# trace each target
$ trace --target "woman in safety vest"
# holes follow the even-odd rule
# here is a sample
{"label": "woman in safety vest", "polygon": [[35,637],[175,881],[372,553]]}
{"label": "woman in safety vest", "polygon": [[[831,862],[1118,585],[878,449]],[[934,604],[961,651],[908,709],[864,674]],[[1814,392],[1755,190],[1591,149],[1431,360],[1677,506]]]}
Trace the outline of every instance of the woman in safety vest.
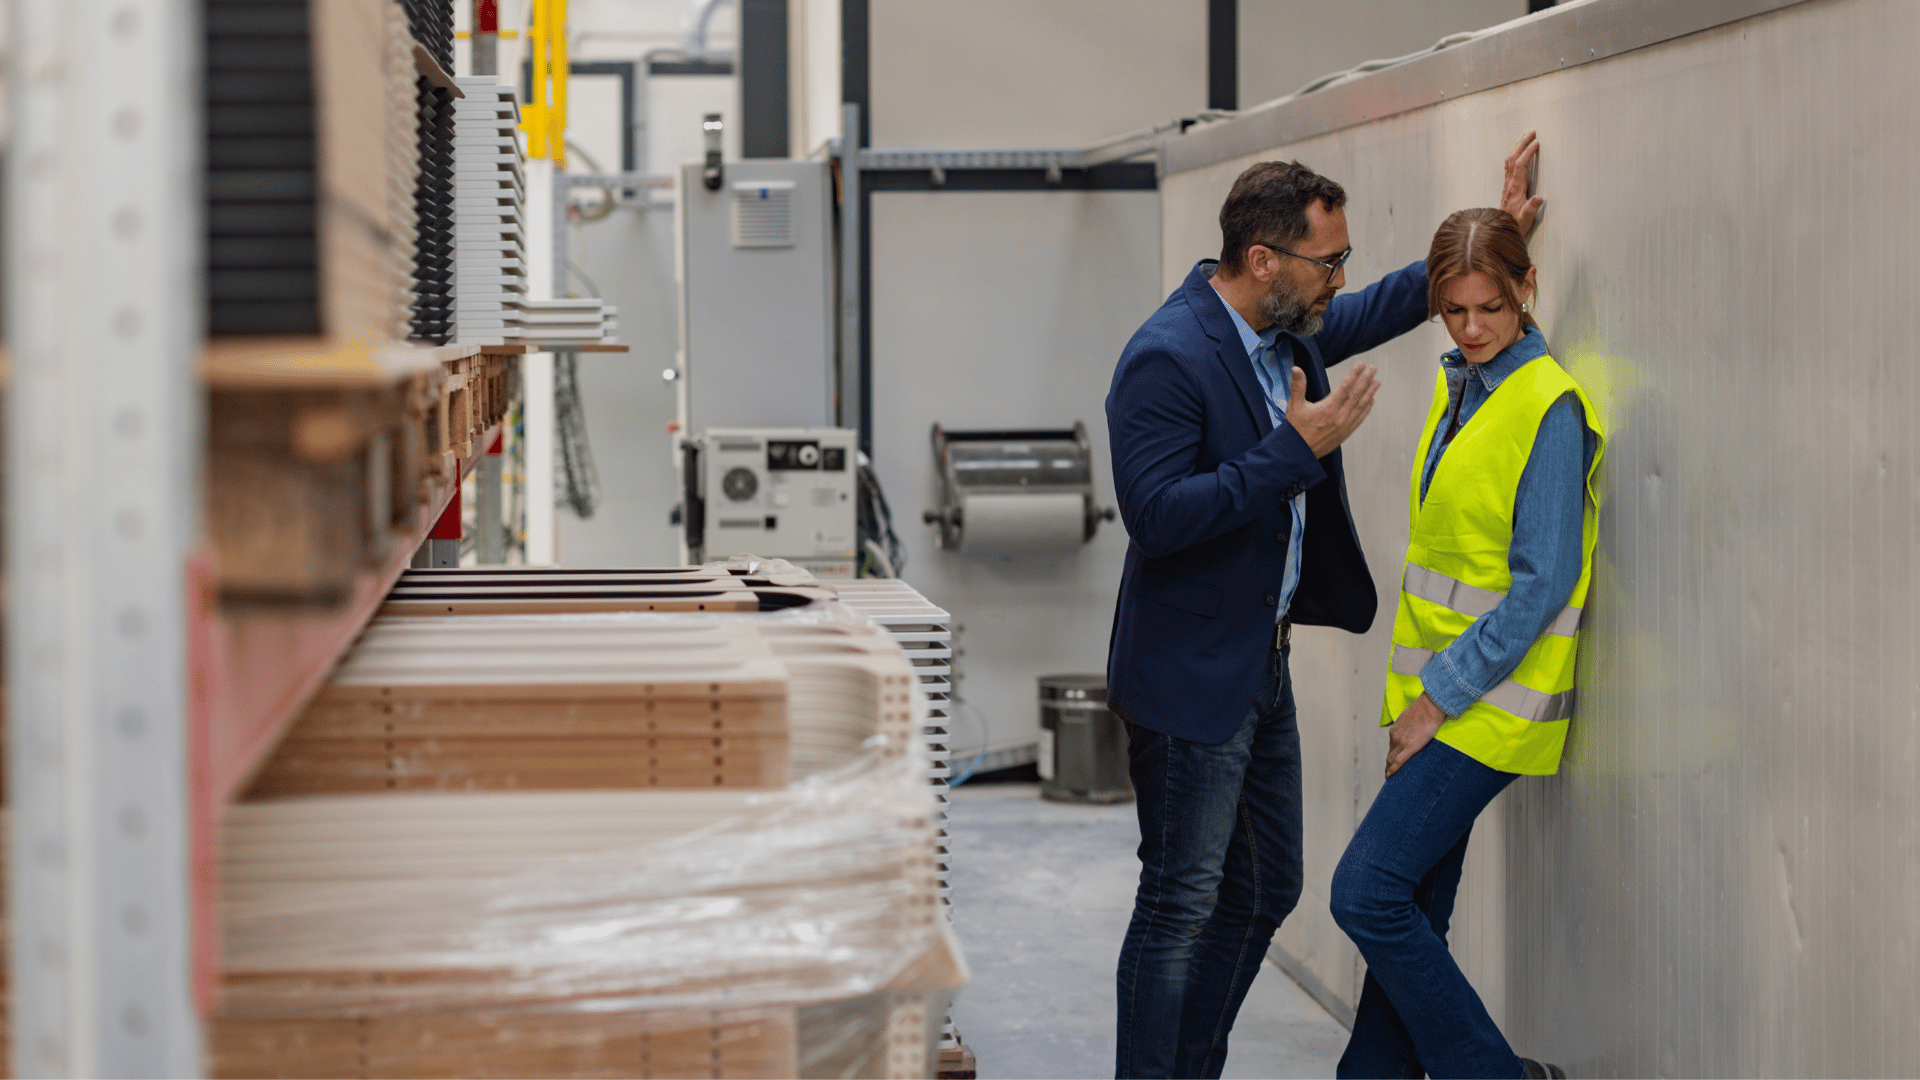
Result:
{"label": "woman in safety vest", "polygon": [[1556,773],[1572,711],[1577,636],[1591,576],[1599,497],[1593,483],[1605,440],[1587,395],[1551,356],[1529,310],[1538,278],[1516,221],[1500,209],[1473,209],[1452,214],[1436,232],[1428,259],[1430,313],[1440,316],[1457,347],[1444,355],[1411,476],[1409,542],[1394,625],[1381,724],[1391,727],[1385,783],[1343,856],[1332,883],[1332,914],[1369,964],[1351,1039],[1339,1066],[1339,1076],[1563,1077],[1559,1069],[1516,1056],[1449,953],[1445,938],[1473,821],[1516,776]]}

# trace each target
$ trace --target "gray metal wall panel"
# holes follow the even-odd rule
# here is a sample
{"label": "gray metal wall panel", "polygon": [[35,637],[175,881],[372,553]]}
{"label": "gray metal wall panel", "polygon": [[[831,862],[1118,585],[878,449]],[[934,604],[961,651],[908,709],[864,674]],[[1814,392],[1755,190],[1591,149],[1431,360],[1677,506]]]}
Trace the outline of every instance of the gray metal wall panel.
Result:
{"label": "gray metal wall panel", "polygon": [[871,4],[869,146],[881,147],[993,148],[1002,147],[1079,147],[1206,108],[1206,0],[970,0],[885,0]]}
{"label": "gray metal wall panel", "polygon": [[1453,34],[1493,26],[1527,14],[1527,0],[1334,0],[1238,0],[1238,36],[1240,109],[1250,109],[1293,92],[1315,78],[1378,58],[1399,56],[1431,47],[1436,41]]}
{"label": "gray metal wall panel", "polygon": [[[1611,430],[1596,586],[1580,666],[1581,705],[1561,775],[1520,781],[1481,819],[1456,922],[1455,949],[1521,1053],[1560,1060],[1576,1075],[1901,1075],[1920,1059],[1920,851],[1920,725],[1915,712],[1916,545],[1915,304],[1904,294],[1920,266],[1920,211],[1914,207],[1920,6],[1900,0],[1819,0],[1729,26],[1164,179],[1165,284],[1219,244],[1213,217],[1232,176],[1253,159],[1296,156],[1348,185],[1356,286],[1420,256],[1446,211],[1494,201],[1501,157],[1520,130],[1539,129],[1547,215],[1533,245],[1541,271],[1541,320],[1556,354],[1596,396]],[[1355,821],[1377,792],[1385,737],[1376,730],[1391,610],[1363,637],[1303,630],[1295,660],[1308,769],[1308,894],[1279,944],[1351,1000],[1361,968],[1325,911],[1326,882]],[[1374,352],[1386,381],[1373,416],[1346,451],[1355,514],[1383,596],[1392,594],[1405,544],[1405,486],[1436,358],[1449,344],[1436,324]]]}
{"label": "gray metal wall panel", "polygon": [[873,196],[873,457],[909,559],[902,577],[955,616],[957,695],[975,708],[954,723],[955,772],[964,772],[978,746],[977,721],[994,751],[1029,745],[1038,740],[1038,675],[1104,672],[1114,599],[1128,541],[1118,523],[1103,524],[1092,542],[1071,553],[1012,556],[965,555],[935,548],[935,530],[921,521],[922,512],[940,505],[929,431],[935,421],[954,429],[1062,427],[1084,419],[1093,442],[1096,498],[1103,507],[1114,504],[1103,404],[1116,358],[1142,317],[1157,304],[1158,195],[1153,192],[886,192]]}

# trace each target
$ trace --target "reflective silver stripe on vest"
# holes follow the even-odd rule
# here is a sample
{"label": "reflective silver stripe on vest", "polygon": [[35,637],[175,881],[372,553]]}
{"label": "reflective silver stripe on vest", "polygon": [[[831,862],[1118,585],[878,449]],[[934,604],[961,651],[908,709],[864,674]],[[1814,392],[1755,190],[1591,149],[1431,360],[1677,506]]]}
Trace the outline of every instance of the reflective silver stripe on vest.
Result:
{"label": "reflective silver stripe on vest", "polygon": [[[1411,595],[1473,618],[1477,618],[1491,612],[1506,594],[1473,586],[1425,567],[1408,563],[1403,580],[1403,590]],[[1582,615],[1582,608],[1567,606],[1543,632],[1566,637],[1575,637]]]}
{"label": "reflective silver stripe on vest", "polygon": [[[1573,715],[1574,690],[1553,694],[1541,693],[1509,678],[1488,691],[1480,700],[1519,717],[1535,722],[1552,722],[1569,719]],[[1395,644],[1389,669],[1396,674],[1417,677],[1436,654],[1431,650]]]}

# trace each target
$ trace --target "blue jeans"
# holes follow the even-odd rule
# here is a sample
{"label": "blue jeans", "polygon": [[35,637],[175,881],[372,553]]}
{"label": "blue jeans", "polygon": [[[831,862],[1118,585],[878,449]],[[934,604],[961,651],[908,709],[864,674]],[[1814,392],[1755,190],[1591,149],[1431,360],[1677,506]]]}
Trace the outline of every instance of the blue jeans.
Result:
{"label": "blue jeans", "polygon": [[1142,866],[1134,910],[1118,965],[1116,1077],[1219,1077],[1226,1058],[1228,1032],[1277,928],[1298,902],[1302,886],[1300,754],[1293,696],[1285,653],[1276,654],[1238,730],[1222,745],[1196,743],[1128,724],[1130,766],[1142,836],[1138,853]]}
{"label": "blue jeans", "polygon": [[1337,1069],[1338,1077],[1524,1077],[1526,1071],[1449,953],[1446,938],[1472,825],[1485,806],[1514,780],[1516,775],[1497,771],[1436,740],[1419,750],[1385,783],[1345,851],[1332,880],[1332,917],[1354,942],[1368,966],[1351,1039]]}

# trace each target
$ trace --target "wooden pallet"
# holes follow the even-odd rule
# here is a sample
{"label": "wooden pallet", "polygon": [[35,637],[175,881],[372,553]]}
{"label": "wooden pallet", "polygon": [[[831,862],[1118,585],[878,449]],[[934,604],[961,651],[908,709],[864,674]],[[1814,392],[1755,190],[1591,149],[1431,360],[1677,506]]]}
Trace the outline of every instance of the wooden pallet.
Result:
{"label": "wooden pallet", "polygon": [[307,1078],[572,1077],[651,1078],[713,1077],[740,1080],[799,1076],[795,1009],[712,1011],[706,1023],[654,1028],[635,1016],[558,1012],[455,1011],[324,1020],[257,1020],[221,1017],[209,1025],[209,1067],[214,1078]]}
{"label": "wooden pallet", "polygon": [[[730,1080],[775,1080],[804,1075],[852,1075],[904,1080],[928,1076],[927,1004],[923,994],[885,994],[809,1007],[780,1006],[666,1014],[485,1009],[297,1020],[215,1016],[208,1026],[209,1073],[216,1078],[360,1078],[519,1077],[660,1078],[709,1077]],[[232,980],[229,996],[244,997],[248,980]]]}
{"label": "wooden pallet", "polygon": [[269,379],[235,376],[210,382],[205,516],[225,606],[330,610],[350,600],[359,574],[386,563],[395,543],[410,542],[421,509],[457,481],[463,463],[485,452],[484,441],[509,410],[515,372],[511,358],[468,356],[445,361],[413,361],[349,378],[343,373]]}
{"label": "wooden pallet", "polygon": [[428,476],[427,432],[407,414],[408,391],[423,388],[404,386],[270,391],[214,389],[209,399],[205,521],[216,552],[221,598],[226,603],[287,607],[336,606],[350,594],[357,574],[384,561],[400,527],[426,497]]}
{"label": "wooden pallet", "polygon": [[517,362],[514,358],[497,354],[477,353],[472,356],[447,361],[444,388],[438,397],[439,427],[444,434],[443,452],[460,459],[476,457],[486,451],[486,447],[478,444],[488,430],[505,419],[511,407]]}
{"label": "wooden pallet", "polygon": [[972,1050],[962,1044],[949,1049],[943,1049],[939,1055],[936,1074],[938,1080],[977,1080],[977,1065]]}

